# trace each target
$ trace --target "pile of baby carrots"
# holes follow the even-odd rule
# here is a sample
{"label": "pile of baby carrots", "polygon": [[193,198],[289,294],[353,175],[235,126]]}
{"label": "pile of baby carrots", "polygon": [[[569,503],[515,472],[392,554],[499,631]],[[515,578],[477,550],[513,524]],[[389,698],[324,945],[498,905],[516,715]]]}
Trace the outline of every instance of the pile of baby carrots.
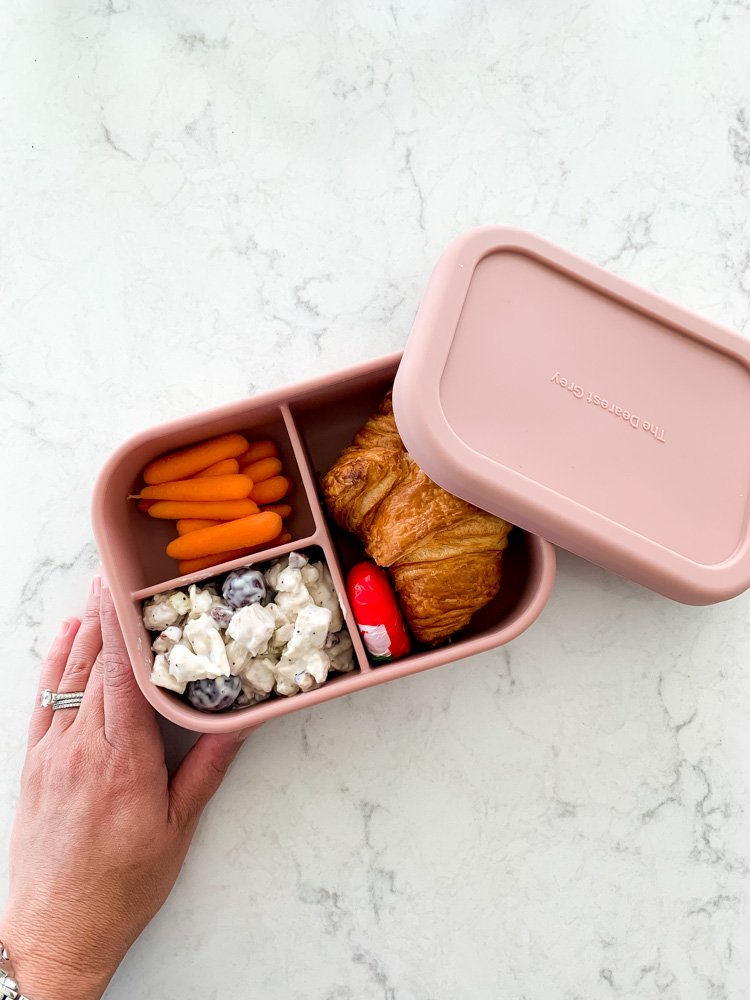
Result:
{"label": "pile of baby carrots", "polygon": [[166,548],[167,555],[178,560],[181,576],[276,545],[291,541],[291,535],[284,530],[283,522],[292,512],[290,506],[278,503],[292,490],[292,481],[282,474],[282,465],[275,444],[269,440],[249,442],[242,434],[229,433],[157,459],[148,465],[143,472],[145,485],[134,499],[139,499],[139,508],[153,518],[175,519],[178,536]]}

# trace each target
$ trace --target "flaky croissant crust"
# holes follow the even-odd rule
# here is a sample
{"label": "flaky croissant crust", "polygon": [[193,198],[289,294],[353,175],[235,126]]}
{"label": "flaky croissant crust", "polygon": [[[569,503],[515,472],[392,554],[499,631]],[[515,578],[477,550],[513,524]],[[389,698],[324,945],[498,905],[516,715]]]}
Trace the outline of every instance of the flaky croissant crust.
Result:
{"label": "flaky croissant crust", "polygon": [[323,491],[329,512],[338,525],[359,537],[372,560],[389,570],[405,616],[416,639],[434,646],[467,625],[472,615],[499,593],[503,554],[512,525],[446,492],[427,477],[405,450],[394,419],[390,390],[380,407],[355,436],[352,445],[343,451],[323,480]]}

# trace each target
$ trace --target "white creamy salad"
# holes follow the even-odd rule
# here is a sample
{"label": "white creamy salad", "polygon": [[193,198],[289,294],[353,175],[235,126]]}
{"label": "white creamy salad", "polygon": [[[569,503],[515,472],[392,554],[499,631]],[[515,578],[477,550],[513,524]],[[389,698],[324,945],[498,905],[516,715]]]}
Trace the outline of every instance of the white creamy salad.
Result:
{"label": "white creamy salad", "polygon": [[329,569],[323,562],[311,563],[305,555],[294,552],[272,562],[267,569],[245,568],[230,572],[223,580],[156,595],[143,604],[143,621],[146,628],[159,633],[151,645],[155,654],[151,682],[185,696],[195,707],[207,712],[247,707],[274,695],[289,696],[322,686],[331,670],[340,673],[354,670],[353,649]]}

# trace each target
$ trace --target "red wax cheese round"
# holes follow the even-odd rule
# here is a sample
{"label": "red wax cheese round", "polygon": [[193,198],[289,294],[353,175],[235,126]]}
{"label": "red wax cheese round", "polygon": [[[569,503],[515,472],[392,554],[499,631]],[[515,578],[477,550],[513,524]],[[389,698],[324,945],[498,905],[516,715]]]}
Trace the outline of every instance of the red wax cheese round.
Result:
{"label": "red wax cheese round", "polygon": [[347,581],[347,594],[365,646],[374,662],[383,662],[402,657],[410,652],[411,642],[403,617],[387,573],[373,562],[362,562],[355,565],[349,573]]}

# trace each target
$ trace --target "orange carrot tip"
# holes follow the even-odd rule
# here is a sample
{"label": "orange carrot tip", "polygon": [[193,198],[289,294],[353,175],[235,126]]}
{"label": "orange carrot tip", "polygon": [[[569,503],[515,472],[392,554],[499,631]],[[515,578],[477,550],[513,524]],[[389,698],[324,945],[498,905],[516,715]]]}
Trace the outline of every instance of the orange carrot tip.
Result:
{"label": "orange carrot tip", "polygon": [[234,458],[230,458],[218,462],[206,469],[195,474],[194,478],[214,477],[216,476],[237,474],[240,470],[239,462]]}
{"label": "orange carrot tip", "polygon": [[154,485],[186,479],[225,459],[236,458],[248,450],[248,440],[239,434],[232,433],[220,436],[159,458],[149,464],[143,472],[144,481],[149,485]]}
{"label": "orange carrot tip", "polygon": [[292,513],[292,507],[285,504],[268,504],[270,505],[265,505],[260,508],[261,511],[267,511],[276,513],[283,519],[281,520],[288,518]]}
{"label": "orange carrot tip", "polygon": [[252,442],[244,453],[238,457],[240,466],[245,465],[267,458],[273,458],[278,456],[278,449],[272,441],[268,440]]}
{"label": "orange carrot tip", "polygon": [[242,472],[250,477],[255,484],[272,478],[281,474],[282,468],[282,463],[278,458],[270,457],[242,466]]}
{"label": "orange carrot tip", "polygon": [[259,483],[255,484],[249,495],[250,498],[260,505],[274,504],[277,503],[290,492],[292,485],[291,480],[284,476],[277,476]]}

